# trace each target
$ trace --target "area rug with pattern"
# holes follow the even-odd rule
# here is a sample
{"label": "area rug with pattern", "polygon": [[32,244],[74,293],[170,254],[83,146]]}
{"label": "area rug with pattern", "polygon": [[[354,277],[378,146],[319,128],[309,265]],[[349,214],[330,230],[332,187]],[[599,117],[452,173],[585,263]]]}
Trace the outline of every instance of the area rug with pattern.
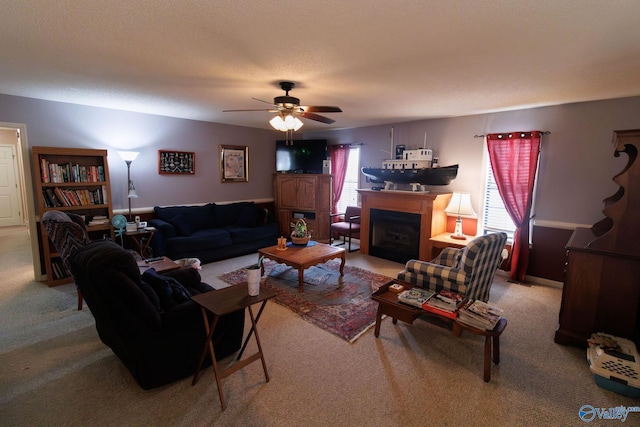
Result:
{"label": "area rug with pattern", "polygon": [[[298,293],[298,271],[286,265],[267,260],[265,264],[265,273],[261,280],[261,286],[276,293],[275,301],[287,307],[306,320],[350,342],[354,341],[374,324],[378,305],[371,297],[378,288],[393,279],[377,274],[355,267],[344,265],[344,277],[339,274],[340,260],[333,260],[311,267],[304,271],[304,293]],[[231,285],[239,284],[246,281],[246,270],[240,269],[219,276],[219,279]]]}

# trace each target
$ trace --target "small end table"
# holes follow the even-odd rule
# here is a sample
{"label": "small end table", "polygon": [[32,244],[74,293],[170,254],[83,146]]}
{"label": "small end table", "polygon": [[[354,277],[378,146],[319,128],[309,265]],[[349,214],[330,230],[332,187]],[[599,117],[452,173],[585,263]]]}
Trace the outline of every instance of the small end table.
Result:
{"label": "small end table", "polygon": [[477,236],[465,235],[466,239],[454,239],[450,237],[453,233],[449,232],[445,232],[432,237],[429,240],[432,246],[432,253],[431,255],[432,259],[438,256],[438,255],[444,248],[449,247],[456,248],[458,249],[463,248]]}
{"label": "small end table", "polygon": [[144,258],[151,256],[149,246],[154,234],[155,234],[155,229],[151,230],[142,228],[135,231],[125,231],[124,235],[131,239],[135,244],[140,255]]}
{"label": "small end table", "polygon": [[[211,358],[222,410],[226,408],[223,392],[221,386],[221,380],[251,363],[259,359],[261,360],[266,381],[269,382],[269,377],[257,329],[257,323],[262,313],[268,299],[277,296],[274,292],[261,288],[258,296],[249,296],[247,283],[243,283],[193,296],[192,300],[201,306],[202,315],[207,335],[199,361],[192,382],[192,386],[197,383],[200,371],[207,351],[209,351]],[[238,362],[222,371],[218,367],[212,337],[217,323],[220,317],[245,308],[248,309],[252,326],[236,359]],[[259,350],[254,354],[241,361],[242,356],[249,340],[253,334]],[[259,303],[262,302],[258,313],[255,317],[251,305]],[[213,317],[210,324],[208,320],[207,312],[211,312]]]}

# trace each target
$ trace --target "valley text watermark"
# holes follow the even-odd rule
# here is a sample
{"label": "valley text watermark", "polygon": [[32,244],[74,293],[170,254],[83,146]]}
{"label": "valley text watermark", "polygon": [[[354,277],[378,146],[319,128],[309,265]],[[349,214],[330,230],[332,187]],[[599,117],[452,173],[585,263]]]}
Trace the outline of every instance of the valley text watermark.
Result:
{"label": "valley text watermark", "polygon": [[583,405],[579,411],[579,416],[581,420],[588,423],[597,418],[601,420],[619,420],[624,422],[630,412],[640,412],[640,406],[630,407],[621,406],[609,408],[596,408],[590,405]]}

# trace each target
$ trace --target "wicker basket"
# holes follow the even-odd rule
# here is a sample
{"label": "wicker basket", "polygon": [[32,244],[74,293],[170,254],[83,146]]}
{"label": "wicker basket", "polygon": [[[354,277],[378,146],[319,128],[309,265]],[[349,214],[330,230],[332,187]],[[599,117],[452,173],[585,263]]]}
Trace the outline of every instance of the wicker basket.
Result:
{"label": "wicker basket", "polygon": [[297,237],[292,234],[291,237],[292,242],[297,245],[307,245],[310,240],[311,236],[309,235],[308,235],[305,237]]}
{"label": "wicker basket", "polygon": [[[294,244],[299,245],[307,245],[310,240],[311,236],[309,232],[308,231],[307,225],[304,219],[298,219],[291,234],[291,240]],[[304,229],[306,230],[306,235],[303,237],[296,236],[296,231],[299,226],[300,225],[304,225]]]}

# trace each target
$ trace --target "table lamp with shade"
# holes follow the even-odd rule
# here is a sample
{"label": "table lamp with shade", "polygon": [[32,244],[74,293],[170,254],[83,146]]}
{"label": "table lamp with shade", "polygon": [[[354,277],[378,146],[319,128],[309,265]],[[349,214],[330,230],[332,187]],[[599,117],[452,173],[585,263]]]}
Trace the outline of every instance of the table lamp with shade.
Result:
{"label": "table lamp with shade", "polygon": [[450,216],[457,216],[454,232],[450,237],[454,239],[465,240],[466,236],[462,232],[462,217],[471,218],[476,218],[477,216],[472,207],[471,202],[470,193],[466,192],[454,192],[449,203],[444,212]]}

